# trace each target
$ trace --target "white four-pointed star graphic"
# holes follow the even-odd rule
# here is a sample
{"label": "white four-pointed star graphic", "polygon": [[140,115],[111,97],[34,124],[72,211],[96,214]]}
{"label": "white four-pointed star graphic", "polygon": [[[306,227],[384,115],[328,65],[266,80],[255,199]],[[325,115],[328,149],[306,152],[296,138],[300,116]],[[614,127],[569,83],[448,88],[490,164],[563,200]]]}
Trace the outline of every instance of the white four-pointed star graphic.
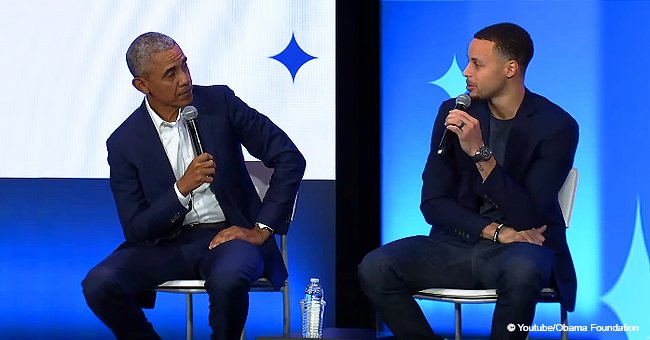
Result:
{"label": "white four-pointed star graphic", "polygon": [[650,267],[649,254],[644,242],[641,214],[641,205],[639,199],[637,199],[637,206],[635,224],[632,243],[630,247],[628,257],[624,268],[617,281],[610,291],[605,294],[602,299],[617,315],[622,323],[629,326],[639,326],[639,332],[627,332],[628,340],[646,340],[650,330],[650,319],[648,312],[648,308],[650,305]]}
{"label": "white four-pointed star graphic", "polygon": [[447,92],[450,98],[454,98],[459,95],[466,92],[466,81],[463,75],[462,71],[457,62],[456,56],[454,54],[450,67],[444,75],[438,79],[429,83],[436,85],[440,87]]}

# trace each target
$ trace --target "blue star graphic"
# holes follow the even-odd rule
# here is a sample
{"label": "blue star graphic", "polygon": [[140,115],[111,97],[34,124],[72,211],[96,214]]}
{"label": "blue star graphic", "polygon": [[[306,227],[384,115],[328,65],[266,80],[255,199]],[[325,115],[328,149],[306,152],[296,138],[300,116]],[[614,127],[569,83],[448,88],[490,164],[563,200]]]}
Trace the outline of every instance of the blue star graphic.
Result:
{"label": "blue star graphic", "polygon": [[269,57],[276,60],[283,64],[287,68],[291,75],[294,82],[295,78],[298,71],[304,64],[311,60],[316,58],[306,53],[298,44],[293,33],[291,40],[285,49],[277,55]]}

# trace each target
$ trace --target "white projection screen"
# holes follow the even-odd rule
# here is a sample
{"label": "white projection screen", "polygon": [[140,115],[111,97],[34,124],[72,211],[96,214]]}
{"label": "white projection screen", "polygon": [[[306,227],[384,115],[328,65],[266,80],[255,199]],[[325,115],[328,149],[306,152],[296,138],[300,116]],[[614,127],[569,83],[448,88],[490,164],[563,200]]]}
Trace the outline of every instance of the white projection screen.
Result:
{"label": "white projection screen", "polygon": [[[194,85],[226,84],[246,103],[269,117],[289,134],[307,159],[306,179],[335,180],[335,1],[268,1],[264,0],[154,1],[113,0],[109,1],[62,0],[55,1],[3,2],[0,32],[2,75],[0,86],[0,103],[3,111],[0,132],[0,178],[108,178],[105,142],[110,134],[143,100],[143,95],[133,88],[125,60],[125,53],[131,41],[141,33],[152,31],[162,32],[174,38],[186,53]],[[288,68],[272,57],[282,52],[290,43],[293,35],[301,51],[315,58],[303,63],[293,78]]]}

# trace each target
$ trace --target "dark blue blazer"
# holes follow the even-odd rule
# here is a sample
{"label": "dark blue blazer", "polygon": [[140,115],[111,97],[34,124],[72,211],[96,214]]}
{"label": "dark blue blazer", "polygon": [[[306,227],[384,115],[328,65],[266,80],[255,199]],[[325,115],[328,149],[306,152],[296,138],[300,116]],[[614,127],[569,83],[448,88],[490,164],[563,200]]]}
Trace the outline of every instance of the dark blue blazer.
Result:
{"label": "dark blue blazer", "polygon": [[[193,86],[194,98],[192,104],[198,109],[197,127],[205,151],[213,155],[216,165],[216,173],[211,187],[230,225],[252,228],[256,222],[268,225],[278,234],[286,234],[297,191],[305,170],[305,160],[295,145],[285,133],[265,116],[250,107],[241,100],[227,86]],[[127,243],[157,242],[161,238],[177,235],[188,211],[179,201],[173,187],[176,179],[155,127],[143,101],[142,105],[131,114],[113,133],[107,141],[108,161],[110,168],[110,183]],[[263,202],[259,199],[246,167],[242,151],[242,145],[255,157],[274,170],[269,187]],[[268,277],[276,289],[282,285],[287,276],[287,272],[274,237],[270,237],[261,247]]]}
{"label": "dark blue blazer", "polygon": [[[544,97],[526,90],[525,96],[511,127],[503,164],[498,164],[484,183],[471,158],[463,152],[457,139],[451,143],[449,153],[443,157],[436,154],[444,129],[444,122],[449,110],[454,109],[454,99],[442,103],[433,128],[431,149],[423,174],[421,210],[427,222],[433,226],[431,234],[441,233],[460,238],[470,243],[479,242],[481,229],[493,221],[477,213],[482,203],[487,201],[498,209],[505,218],[499,222],[519,230],[547,225],[544,245],[554,252],[553,274],[564,306],[570,311],[574,310],[576,293],[576,274],[566,240],[566,227],[558,201],[558,194],[572,166],[578,141],[578,124],[568,113]],[[489,141],[490,129],[490,111],[486,101],[476,100],[467,111],[479,120],[484,141]]]}

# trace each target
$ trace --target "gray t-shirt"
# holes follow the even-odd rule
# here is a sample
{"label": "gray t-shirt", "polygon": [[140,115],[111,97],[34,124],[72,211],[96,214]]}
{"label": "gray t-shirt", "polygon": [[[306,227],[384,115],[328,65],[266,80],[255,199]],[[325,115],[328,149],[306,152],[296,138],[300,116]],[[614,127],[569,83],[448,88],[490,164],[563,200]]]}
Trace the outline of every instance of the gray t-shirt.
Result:
{"label": "gray t-shirt", "polygon": [[[499,165],[504,166],[504,160],[508,139],[514,118],[507,120],[500,120],[490,115],[490,132],[489,145],[493,152],[493,156],[499,164]],[[494,221],[500,221],[503,217],[500,211],[491,204],[484,200],[480,210],[480,214],[493,220]]]}

